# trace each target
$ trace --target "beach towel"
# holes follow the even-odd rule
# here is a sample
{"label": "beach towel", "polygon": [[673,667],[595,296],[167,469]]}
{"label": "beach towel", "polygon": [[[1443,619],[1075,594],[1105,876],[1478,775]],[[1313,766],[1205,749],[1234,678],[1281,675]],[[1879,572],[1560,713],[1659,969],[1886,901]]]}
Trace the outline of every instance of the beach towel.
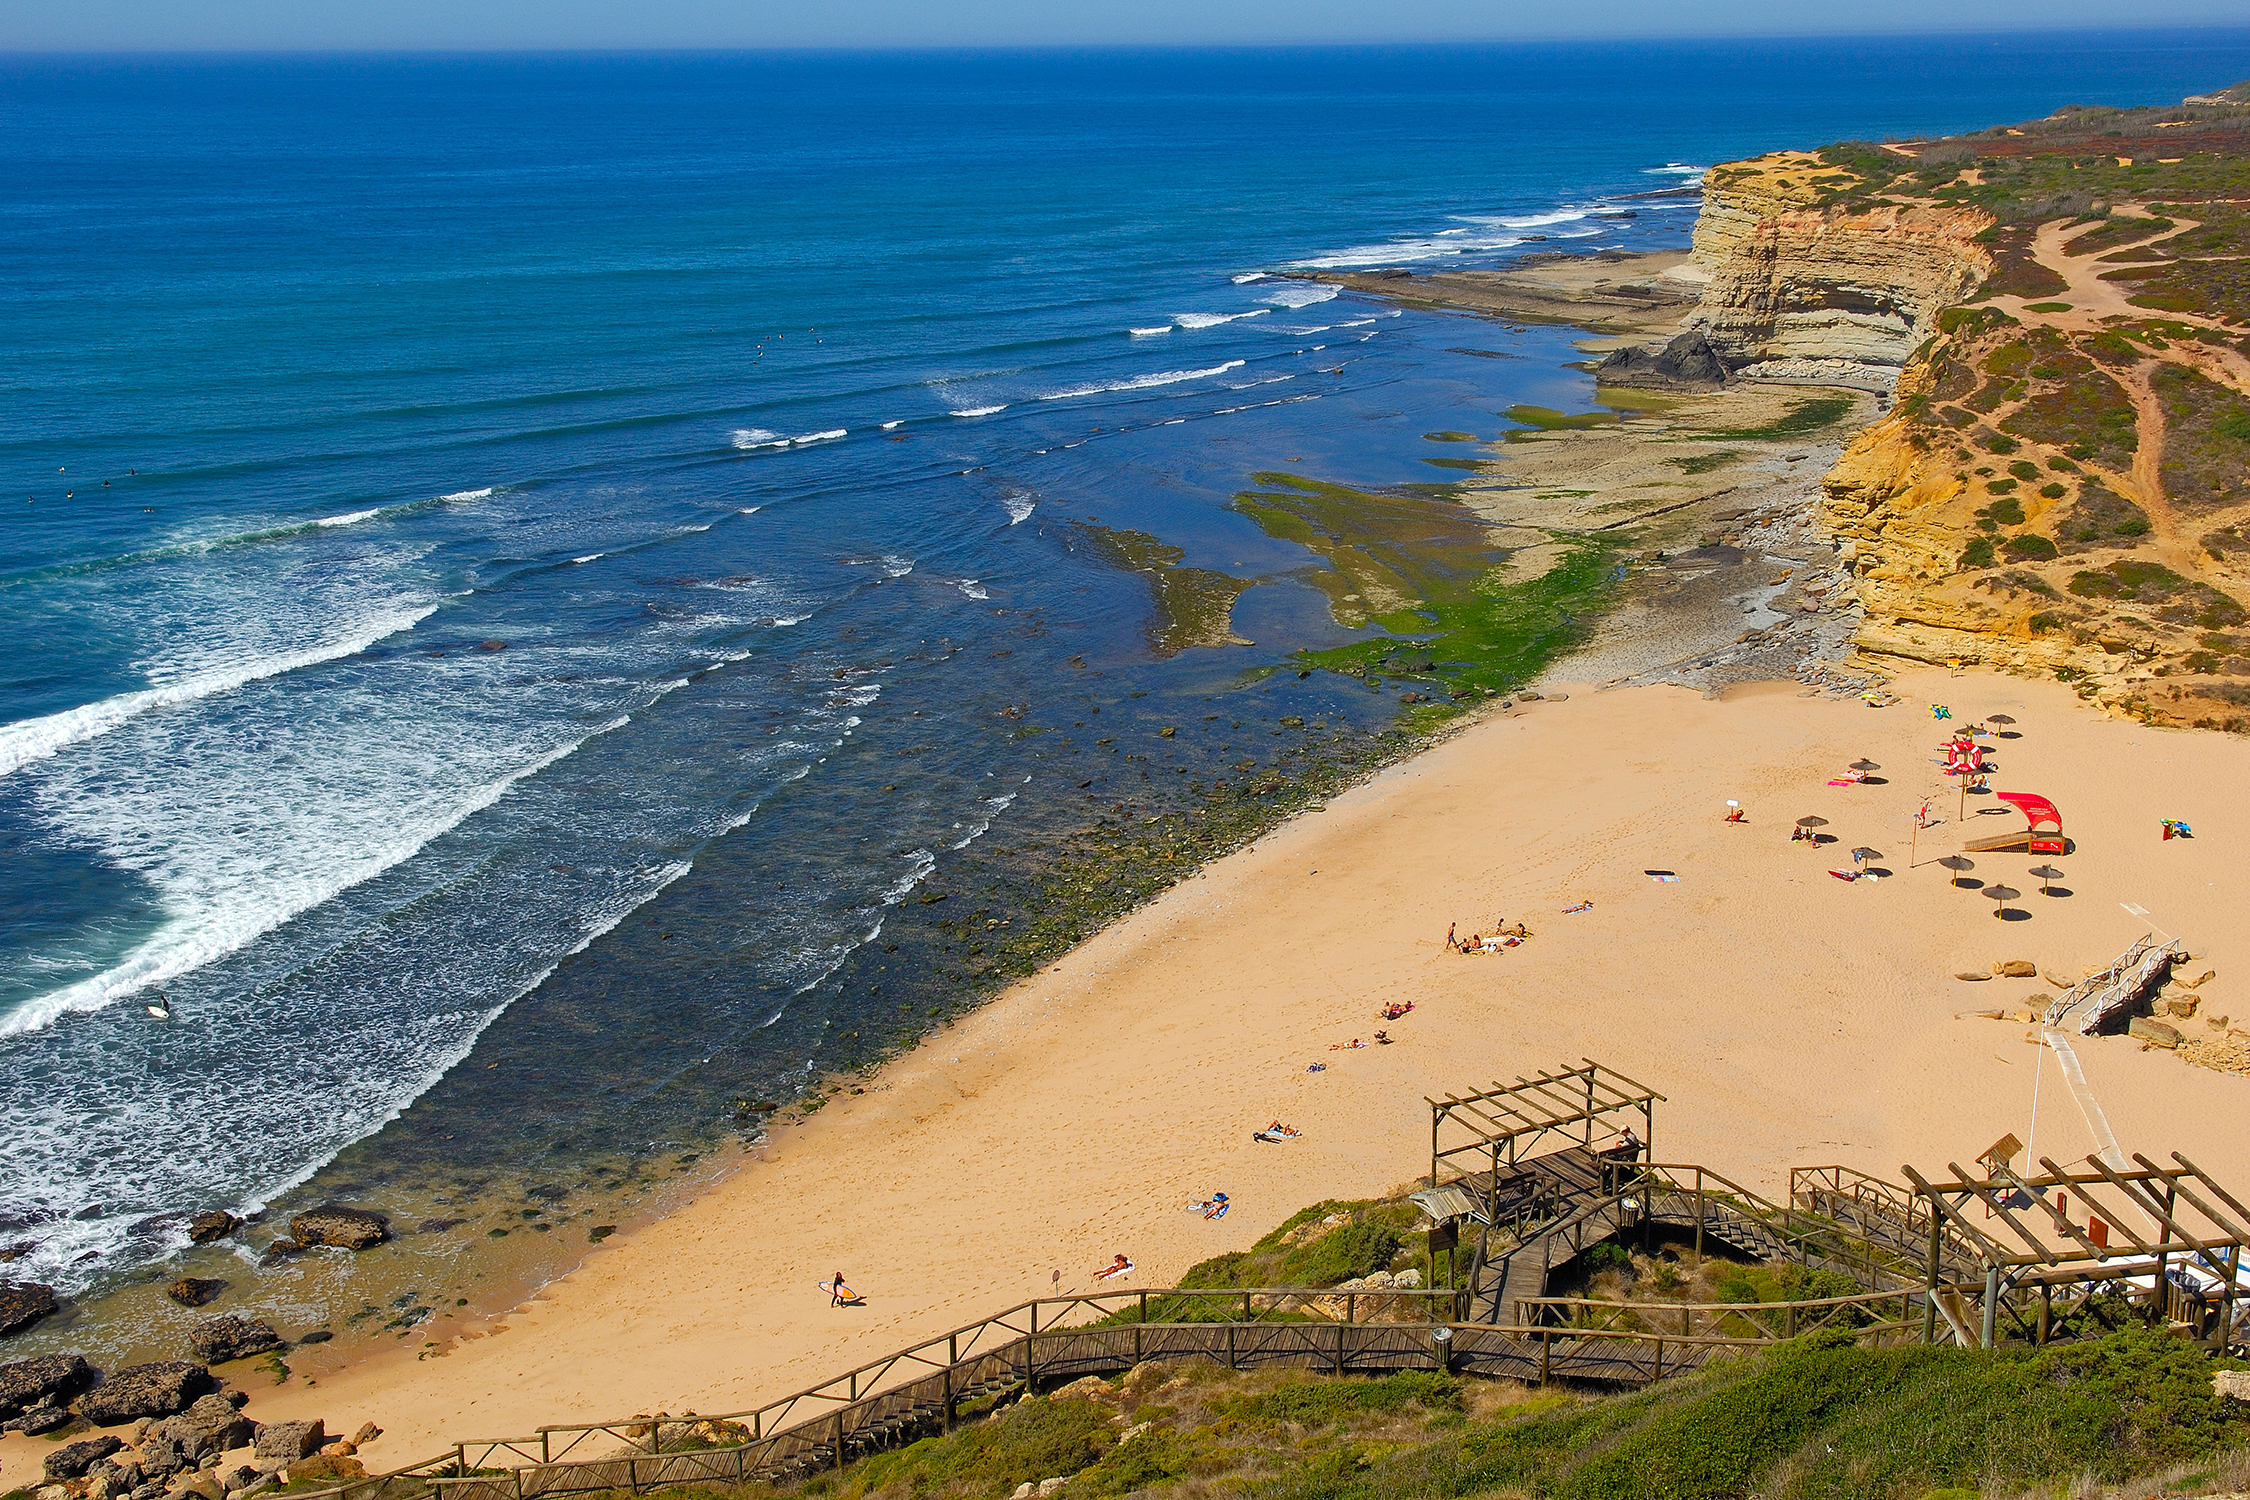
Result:
{"label": "beach towel", "polygon": [[1678,883],[1680,878],[1677,874],[1670,872],[1658,872],[1652,871],[1647,873],[1651,879],[1659,883]]}
{"label": "beach towel", "polygon": [[1325,1071],[1326,1064],[1317,1062],[1309,1065],[1306,1071],[1310,1073],[1316,1073]]}
{"label": "beach towel", "polygon": [[1830,869],[1828,873],[1841,880],[1848,881],[1854,881],[1860,878],[1860,872],[1852,870]]}
{"label": "beach towel", "polygon": [[1207,1220],[1213,1220],[1224,1217],[1228,1211],[1230,1204],[1222,1201],[1217,1203],[1202,1216]]}
{"label": "beach towel", "polygon": [[1258,1141],[1272,1143],[1280,1143],[1294,1138],[1295,1132],[1286,1133],[1261,1130],[1253,1133],[1253,1139]]}
{"label": "beach towel", "polygon": [[1110,1265],[1094,1272],[1096,1279],[1106,1280],[1131,1273],[1135,1268],[1135,1263],[1129,1259],[1120,1264]]}
{"label": "beach towel", "polygon": [[1591,909],[1593,904],[1589,899],[1565,909],[1563,914],[1573,914],[1583,912]]}

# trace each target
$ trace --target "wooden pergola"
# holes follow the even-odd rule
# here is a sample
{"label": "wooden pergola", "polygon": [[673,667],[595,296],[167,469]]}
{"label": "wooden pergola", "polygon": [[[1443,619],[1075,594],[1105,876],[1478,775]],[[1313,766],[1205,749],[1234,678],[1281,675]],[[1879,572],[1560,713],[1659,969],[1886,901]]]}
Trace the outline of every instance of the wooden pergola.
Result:
{"label": "wooden pergola", "polygon": [[1909,1166],[1904,1170],[1916,1196],[1930,1201],[1924,1338],[1935,1340],[1946,1236],[1952,1236],[1954,1249],[1982,1262],[1985,1274],[1981,1343],[1992,1345],[1998,1305],[2018,1289],[2037,1288],[2041,1299],[2035,1342],[2046,1342],[2057,1288],[2081,1292],[2093,1286],[2151,1278],[2151,1302],[2167,1317],[2176,1297],[2170,1272],[2191,1267],[2217,1285],[2194,1295],[2221,1303],[2211,1341],[2224,1348],[2243,1294],[2243,1251],[2250,1243],[2250,1207],[2177,1151],[2166,1166],[2134,1152],[2131,1167],[2118,1167],[2091,1155],[2080,1170],[2069,1170],[2042,1156],[2037,1173],[2020,1172],[1988,1155],[1978,1176],[1949,1161],[1950,1180],[1931,1182]]}
{"label": "wooden pergola", "polygon": [[[1582,1059],[1582,1066],[1525,1077],[1472,1094],[1430,1099],[1432,1133],[1430,1185],[1439,1186],[1442,1171],[1450,1167],[1457,1176],[1488,1169],[1496,1181],[1532,1148],[1555,1149],[1565,1143],[1592,1149],[1598,1125],[1608,1134],[1611,1120],[1637,1110],[1641,1118],[1641,1142],[1653,1157],[1653,1105],[1666,1097],[1591,1059]],[[1477,1164],[1465,1171],[1457,1163],[1467,1157]]]}

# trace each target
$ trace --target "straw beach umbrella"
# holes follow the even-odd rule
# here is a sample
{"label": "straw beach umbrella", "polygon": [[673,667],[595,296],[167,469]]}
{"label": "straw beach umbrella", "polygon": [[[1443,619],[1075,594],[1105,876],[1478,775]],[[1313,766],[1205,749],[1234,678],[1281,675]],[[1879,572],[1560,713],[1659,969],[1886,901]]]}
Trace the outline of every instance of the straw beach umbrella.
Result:
{"label": "straw beach umbrella", "polygon": [[1796,826],[1805,832],[1809,839],[1817,845],[1818,841],[1817,829],[1827,825],[1828,819],[1815,815],[1807,815],[1796,820]]}
{"label": "straw beach umbrella", "polygon": [[1881,769],[1880,765],[1865,758],[1863,758],[1850,764],[1850,769],[1864,773]]}
{"label": "straw beach umbrella", "polygon": [[2004,918],[2006,913],[2006,902],[2020,898],[2020,892],[2004,885],[1995,885],[1984,889],[1982,894],[1996,901],[1995,918]]}
{"label": "straw beach umbrella", "polygon": [[1850,852],[1856,865],[1883,858],[1881,851],[1865,846],[1858,846]]}
{"label": "straw beach umbrella", "polygon": [[2052,894],[2049,888],[2051,880],[2065,878],[2065,872],[2050,865],[2043,865],[2030,869],[2027,873],[2042,880],[2042,895]]}
{"label": "straw beach umbrella", "polygon": [[[1946,856],[1936,861],[1940,866],[1954,872],[1957,877],[1975,869],[1974,862],[1961,855],[1956,854]],[[1978,883],[1973,881],[1964,881],[1957,878],[1954,883],[1965,888],[1975,888]]]}

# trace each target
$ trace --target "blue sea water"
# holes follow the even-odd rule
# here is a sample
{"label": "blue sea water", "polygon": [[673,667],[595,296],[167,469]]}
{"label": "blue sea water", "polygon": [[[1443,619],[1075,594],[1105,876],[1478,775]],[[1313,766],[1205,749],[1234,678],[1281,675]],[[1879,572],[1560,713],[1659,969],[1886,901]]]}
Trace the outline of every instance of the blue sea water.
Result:
{"label": "blue sea water", "polygon": [[[179,1212],[262,1202],[311,1177],[377,1194],[407,1169],[564,1177],[577,1156],[690,1138],[727,1100],[858,1060],[933,998],[874,960],[910,893],[1113,794],[1087,725],[1307,708],[1373,722],[1365,695],[1284,673],[1244,709],[1246,672],[1343,637],[1303,575],[1317,562],[1227,508],[1261,469],[1376,487],[1439,479],[1424,432],[1499,433],[1510,404],[1583,405],[1569,333],[1398,308],[1268,273],[1281,268],[1497,265],[1526,250],[1684,245],[1700,165],[1777,147],[1978,127],[2081,102],[2159,102],[2250,76],[2250,32],[1754,43],[1060,53],[0,59],[0,901],[0,1240],[27,1247],[13,1271],[77,1290],[180,1245]],[[1245,580],[1235,647],[1152,652],[1147,584],[1086,542],[1089,522],[1152,533]]]}

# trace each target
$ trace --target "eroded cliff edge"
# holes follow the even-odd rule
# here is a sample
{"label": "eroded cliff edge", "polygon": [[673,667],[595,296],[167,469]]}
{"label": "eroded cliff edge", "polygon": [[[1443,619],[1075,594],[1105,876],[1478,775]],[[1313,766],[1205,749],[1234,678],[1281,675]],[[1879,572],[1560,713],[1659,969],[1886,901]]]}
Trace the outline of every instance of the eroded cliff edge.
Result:
{"label": "eroded cliff edge", "polygon": [[1738,374],[1838,380],[1896,375],[1896,402],[1852,440],[1824,479],[1815,519],[1848,565],[1863,617],[1852,640],[1864,659],[1979,664],[2061,677],[2089,698],[2154,721],[2248,730],[2250,725],[2250,352],[2250,100],[2240,88],[2167,109],[2062,111],[2050,119],[1944,140],[1785,153],[1714,169],[1694,245],[1704,295],[1684,326],[1700,328]]}

